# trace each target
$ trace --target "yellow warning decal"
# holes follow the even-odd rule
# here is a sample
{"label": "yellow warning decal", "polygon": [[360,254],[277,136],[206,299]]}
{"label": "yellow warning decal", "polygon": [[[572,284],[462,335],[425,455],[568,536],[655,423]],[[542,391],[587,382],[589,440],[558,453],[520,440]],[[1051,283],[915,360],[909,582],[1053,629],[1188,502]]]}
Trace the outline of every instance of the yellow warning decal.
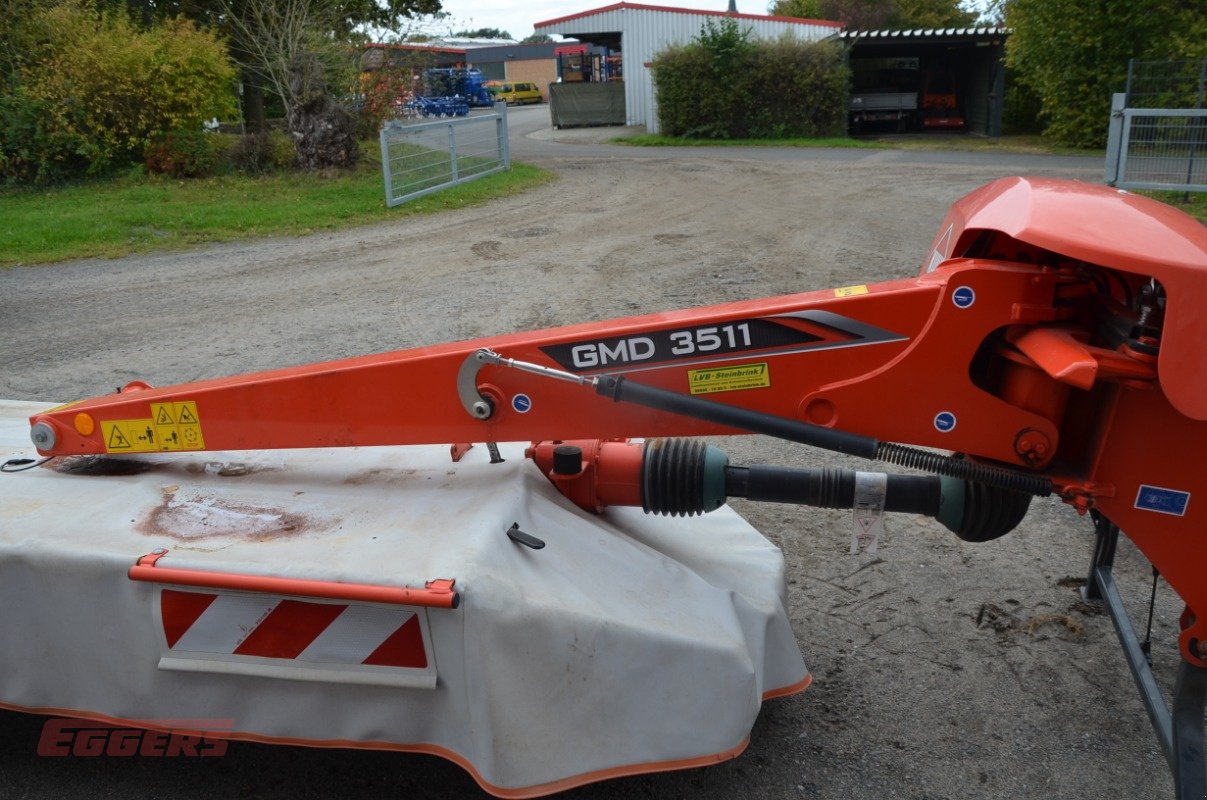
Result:
{"label": "yellow warning decal", "polygon": [[835,296],[840,298],[868,294],[868,288],[865,284],[838,288],[833,290]]}
{"label": "yellow warning decal", "polygon": [[101,426],[103,439],[106,450],[111,453],[153,452],[162,449],[156,445],[157,437],[149,419],[137,420],[102,421]]}
{"label": "yellow warning decal", "polygon": [[151,403],[152,417],[145,419],[102,421],[101,426],[104,445],[108,453],[132,453],[205,449],[205,445],[195,401],[172,403]]}
{"label": "yellow warning decal", "polygon": [[727,367],[692,370],[688,371],[690,393],[695,395],[760,388],[765,388],[771,386],[768,362],[761,362]]}

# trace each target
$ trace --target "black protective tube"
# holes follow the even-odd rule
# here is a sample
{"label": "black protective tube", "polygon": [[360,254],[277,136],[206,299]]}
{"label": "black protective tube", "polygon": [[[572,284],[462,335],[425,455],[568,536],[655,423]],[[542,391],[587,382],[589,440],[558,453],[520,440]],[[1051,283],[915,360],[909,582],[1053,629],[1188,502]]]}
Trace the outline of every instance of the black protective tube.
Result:
{"label": "black protective tube", "polygon": [[642,384],[626,381],[623,377],[600,375],[596,387],[597,393],[618,402],[623,401],[723,425],[868,459],[876,459],[879,442],[873,438],[823,427],[720,403]]}
{"label": "black protective tube", "polygon": [[601,375],[596,378],[596,392],[617,402],[624,401],[701,420],[872,460],[878,460],[1019,493],[1048,497],[1052,492],[1052,483],[1047,477],[939,454],[862,435],[823,427],[769,414],[720,403],[626,380],[620,376]]}
{"label": "black protective tube", "polygon": [[[725,470],[726,495],[754,500],[796,504],[827,508],[852,508],[855,503],[856,472],[850,470],[825,468],[794,468],[764,465],[754,465],[749,467],[727,466]],[[885,511],[919,514],[934,517],[938,516],[942,500],[941,479],[935,476],[887,474],[885,502]]]}

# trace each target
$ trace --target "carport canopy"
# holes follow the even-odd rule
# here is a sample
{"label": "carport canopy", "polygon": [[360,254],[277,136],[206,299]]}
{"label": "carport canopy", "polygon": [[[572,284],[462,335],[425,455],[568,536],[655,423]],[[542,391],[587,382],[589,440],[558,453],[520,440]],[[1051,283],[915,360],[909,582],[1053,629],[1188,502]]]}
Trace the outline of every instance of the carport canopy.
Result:
{"label": "carport canopy", "polygon": [[848,51],[848,59],[917,59],[921,68],[937,71],[951,78],[962,105],[968,131],[990,136],[1001,136],[1004,99],[1004,46],[1010,30],[1000,27],[899,30],[844,30],[837,35]]}

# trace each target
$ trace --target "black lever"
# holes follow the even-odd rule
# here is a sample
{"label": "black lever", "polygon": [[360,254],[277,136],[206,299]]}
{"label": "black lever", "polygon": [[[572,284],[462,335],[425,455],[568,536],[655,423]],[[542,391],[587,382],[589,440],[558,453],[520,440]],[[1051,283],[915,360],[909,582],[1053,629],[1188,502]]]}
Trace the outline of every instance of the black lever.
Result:
{"label": "black lever", "polygon": [[513,541],[535,550],[543,549],[546,543],[542,540],[527,533],[521,530],[517,522],[512,525],[506,532],[507,536]]}

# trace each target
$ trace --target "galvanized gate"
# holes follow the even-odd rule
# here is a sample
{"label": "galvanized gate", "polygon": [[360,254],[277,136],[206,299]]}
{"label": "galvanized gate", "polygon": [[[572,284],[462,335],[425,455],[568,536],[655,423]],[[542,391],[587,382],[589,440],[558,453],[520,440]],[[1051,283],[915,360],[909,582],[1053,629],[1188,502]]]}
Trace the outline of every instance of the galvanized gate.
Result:
{"label": "galvanized gate", "polygon": [[383,127],[380,136],[386,204],[391,207],[433,192],[507,169],[510,165],[506,109],[506,104],[497,103],[489,113],[407,124],[397,120],[388,121]]}
{"label": "galvanized gate", "polygon": [[1113,95],[1106,159],[1105,183],[1122,188],[1183,191],[1207,191],[1207,83],[1207,59],[1188,62],[1132,62],[1129,66],[1128,92]]}

